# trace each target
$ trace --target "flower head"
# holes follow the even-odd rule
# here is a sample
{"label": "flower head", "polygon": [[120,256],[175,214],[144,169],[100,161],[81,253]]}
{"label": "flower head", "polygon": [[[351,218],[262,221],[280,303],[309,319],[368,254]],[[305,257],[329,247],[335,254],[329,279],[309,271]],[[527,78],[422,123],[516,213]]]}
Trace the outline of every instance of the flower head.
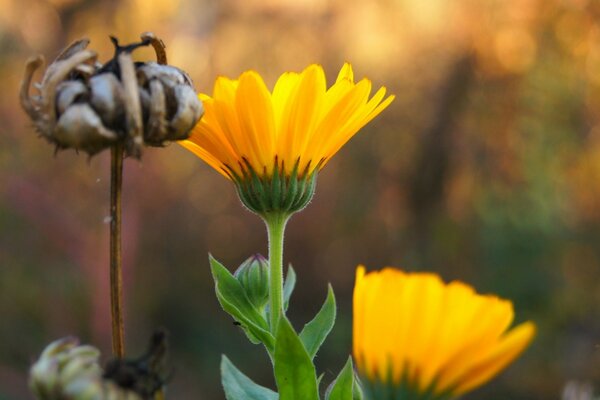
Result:
{"label": "flower head", "polygon": [[[392,268],[366,274],[364,266],[360,266],[357,271],[354,293],[353,352],[360,373],[373,393],[380,393],[382,388],[430,395],[429,399],[453,398],[484,384],[516,358],[529,344],[535,333],[535,325],[529,321],[509,330],[514,316],[512,302],[490,295],[478,295],[471,286],[456,281],[445,285],[437,275],[430,273],[408,273]],[[380,398],[375,394],[374,399]]]}
{"label": "flower head", "polygon": [[194,130],[189,139],[180,143],[236,184],[241,198],[245,205],[255,212],[262,213],[280,209],[294,211],[303,208],[313,195],[315,175],[341,147],[360,129],[390,104],[394,96],[385,97],[386,90],[383,86],[369,99],[372,84],[367,78],[355,83],[351,65],[347,63],[342,67],[334,84],[328,90],[323,69],[318,65],[310,65],[300,73],[288,72],[281,75],[271,92],[256,71],[245,71],[236,81],[220,76],[216,81],[212,97],[207,95],[200,95],[205,107],[205,114]]}
{"label": "flower head", "polygon": [[[201,117],[203,110],[188,74],[173,66],[167,65],[165,46],[154,34],[147,32],[141,35],[142,42],[121,46],[116,38],[110,37],[115,47],[115,56],[104,64],[98,63],[96,52],[86,49],[89,43],[87,39],[78,40],[65,49],[46,70],[40,83],[35,84],[38,93],[30,96],[30,87],[34,72],[44,63],[42,55],[31,59],[27,63],[20,93],[21,104],[40,134],[59,149],[73,148],[93,155],[120,142],[124,143],[128,155],[140,157],[142,145],[163,146],[170,141],[186,139],[192,128]],[[141,47],[150,45],[156,50],[158,62],[134,62],[131,53]]]}
{"label": "flower head", "polygon": [[121,388],[113,382],[103,378],[103,371],[99,363],[100,353],[96,348],[88,345],[80,345],[76,338],[68,337],[54,342],[46,347],[40,357],[30,369],[29,385],[38,400],[72,399],[77,400],[102,400],[106,399],[123,400],[141,400],[140,396],[132,391]]}

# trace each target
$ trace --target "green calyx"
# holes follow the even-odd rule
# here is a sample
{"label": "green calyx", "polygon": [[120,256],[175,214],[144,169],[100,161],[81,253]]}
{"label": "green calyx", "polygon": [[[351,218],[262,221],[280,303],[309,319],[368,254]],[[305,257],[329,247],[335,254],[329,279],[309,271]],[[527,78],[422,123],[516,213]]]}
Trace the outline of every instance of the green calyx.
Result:
{"label": "green calyx", "polygon": [[254,304],[256,308],[262,311],[265,307],[269,300],[269,263],[266,258],[259,254],[255,254],[244,261],[235,272],[234,276],[240,283],[245,290],[249,300]]}
{"label": "green calyx", "polygon": [[314,169],[310,174],[306,171],[298,172],[298,162],[290,174],[286,174],[283,164],[278,162],[276,157],[272,174],[260,174],[252,168],[248,162],[244,159],[243,173],[242,177],[231,169],[227,170],[235,184],[240,199],[247,208],[259,215],[263,216],[267,214],[282,213],[290,215],[305,208],[311,200],[315,192],[318,168]]}
{"label": "green calyx", "polygon": [[457,398],[451,390],[439,392],[436,388],[436,382],[434,381],[426,388],[420,388],[418,384],[412,380],[406,375],[403,376],[399,383],[392,383],[391,374],[391,370],[387,381],[373,381],[364,376],[361,382],[367,399],[374,400],[451,400]]}

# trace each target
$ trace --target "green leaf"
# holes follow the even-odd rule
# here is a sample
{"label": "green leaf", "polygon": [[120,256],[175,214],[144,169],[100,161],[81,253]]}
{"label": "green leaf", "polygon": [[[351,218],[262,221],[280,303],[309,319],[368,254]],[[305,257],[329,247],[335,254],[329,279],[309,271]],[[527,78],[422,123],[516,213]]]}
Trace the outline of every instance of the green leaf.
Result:
{"label": "green leaf", "polygon": [[353,400],[363,400],[364,396],[361,384],[359,378],[355,374],[353,381]]}
{"label": "green leaf", "polygon": [[321,373],[317,378],[317,387],[319,391],[321,389],[319,389],[323,378],[325,374],[323,373]]}
{"label": "green leaf", "polygon": [[289,264],[283,288],[283,294],[284,310],[287,311],[289,305],[289,301],[292,293],[294,289],[296,282],[296,274],[291,264]]}
{"label": "green leaf", "polygon": [[221,379],[225,394],[227,400],[278,400],[278,394],[267,388],[261,386],[255,383],[235,367],[227,357],[223,354],[221,364]]}
{"label": "green leaf", "polygon": [[274,357],[274,370],[276,382],[279,392],[280,400],[319,400],[317,381],[315,368],[310,357],[300,339],[285,316],[282,316],[278,324]]}
{"label": "green leaf", "polygon": [[347,362],[337,377],[328,388],[325,395],[325,400],[353,400],[354,378],[354,374],[351,357],[349,357]]}
{"label": "green leaf", "polygon": [[306,324],[300,334],[300,337],[312,360],[322,344],[333,327],[336,316],[336,304],[334,294],[331,285],[328,285],[328,292],[327,297],[322,307],[313,320]]}
{"label": "green leaf", "polygon": [[249,300],[243,288],[237,279],[221,264],[210,255],[209,256],[212,274],[215,281],[215,288],[218,300],[225,311],[238,321],[247,332],[250,340],[254,338],[262,342],[271,354],[274,349],[274,337],[269,331],[268,324],[264,318]]}

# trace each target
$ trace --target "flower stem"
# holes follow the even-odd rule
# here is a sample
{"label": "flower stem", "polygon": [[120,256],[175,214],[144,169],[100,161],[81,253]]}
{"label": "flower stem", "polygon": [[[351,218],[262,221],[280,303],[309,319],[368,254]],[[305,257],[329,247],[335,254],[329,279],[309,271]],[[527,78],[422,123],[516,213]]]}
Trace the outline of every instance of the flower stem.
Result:
{"label": "flower stem", "polygon": [[110,288],[111,310],[112,332],[112,344],[113,356],[120,358],[124,358],[124,332],[123,313],[122,278],[121,235],[121,200],[123,168],[123,143],[117,143],[111,149],[111,169],[110,210],[111,215],[110,224]]}
{"label": "flower stem", "polygon": [[269,242],[269,266],[270,270],[269,291],[270,327],[273,334],[276,330],[280,319],[283,314],[283,251],[284,233],[285,227],[290,215],[286,213],[274,213],[268,214],[264,217],[267,226]]}

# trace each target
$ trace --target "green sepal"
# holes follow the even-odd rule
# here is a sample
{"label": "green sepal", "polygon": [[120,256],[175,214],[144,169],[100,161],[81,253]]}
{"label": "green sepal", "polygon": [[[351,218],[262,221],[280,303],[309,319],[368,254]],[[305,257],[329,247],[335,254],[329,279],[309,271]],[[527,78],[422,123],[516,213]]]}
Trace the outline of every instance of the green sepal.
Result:
{"label": "green sepal", "polygon": [[270,198],[271,202],[271,208],[274,210],[280,210],[283,202],[281,196],[282,198],[282,186],[285,186],[285,176],[283,175],[283,171],[279,172],[279,166],[277,162],[275,162],[273,173],[273,176],[271,180],[271,194]]}
{"label": "green sepal", "polygon": [[316,187],[317,177],[316,169],[309,177],[305,177],[303,182],[301,195],[298,196],[297,201],[292,204],[292,209],[296,210],[300,210],[306,207],[311,200],[314,195]]}
{"label": "green sepal", "polygon": [[296,281],[296,274],[291,264],[289,264],[288,269],[283,287],[283,303],[284,311],[287,311],[289,305],[289,301],[295,287]]}
{"label": "green sepal", "polygon": [[245,158],[240,164],[241,175],[231,168],[227,167],[227,173],[235,183],[237,192],[243,204],[250,210],[262,216],[275,212],[282,212],[292,214],[306,207],[314,195],[319,167],[308,174],[308,167],[299,175],[297,160],[290,175],[286,174],[284,164],[275,157],[273,171],[267,175],[266,168],[261,171],[256,171]]}
{"label": "green sepal", "polygon": [[436,389],[436,384],[435,380],[429,384],[426,388],[419,387],[418,383],[411,380],[405,370],[399,381],[395,383],[393,382],[391,368],[387,374],[387,378],[383,380],[375,380],[363,379],[361,386],[367,394],[366,398],[376,400],[382,399],[407,400],[450,400],[457,397],[455,393],[451,390],[446,390],[439,393]]}
{"label": "green sepal", "polygon": [[284,201],[282,205],[282,209],[286,210],[290,210],[294,201],[296,193],[298,189],[298,162],[296,162],[292,171],[292,173],[288,180],[288,185],[286,189],[285,197]]}
{"label": "green sepal", "polygon": [[225,394],[227,400],[278,400],[278,393],[257,384],[236,368],[224,354],[221,361],[221,379]]}
{"label": "green sepal", "polygon": [[279,392],[280,400],[319,400],[316,372],[312,360],[299,337],[286,317],[283,315],[278,324],[274,357],[274,370],[275,378]]}
{"label": "green sepal", "polygon": [[310,322],[305,325],[300,334],[300,338],[312,360],[314,357],[333,327],[335,322],[336,314],[336,303],[334,294],[331,285],[328,285],[328,290],[327,297],[323,305],[315,317]]}
{"label": "green sepal", "polygon": [[349,358],[345,365],[335,380],[330,385],[327,389],[325,395],[325,400],[354,400],[355,398],[353,393],[355,384],[354,373],[351,356]]}
{"label": "green sepal", "polygon": [[273,336],[269,331],[268,323],[247,297],[244,289],[238,280],[220,263],[209,254],[211,270],[215,283],[215,289],[217,297],[223,309],[239,322],[247,334],[249,339],[254,343],[258,341],[264,344],[271,355],[275,346],[275,340]]}

